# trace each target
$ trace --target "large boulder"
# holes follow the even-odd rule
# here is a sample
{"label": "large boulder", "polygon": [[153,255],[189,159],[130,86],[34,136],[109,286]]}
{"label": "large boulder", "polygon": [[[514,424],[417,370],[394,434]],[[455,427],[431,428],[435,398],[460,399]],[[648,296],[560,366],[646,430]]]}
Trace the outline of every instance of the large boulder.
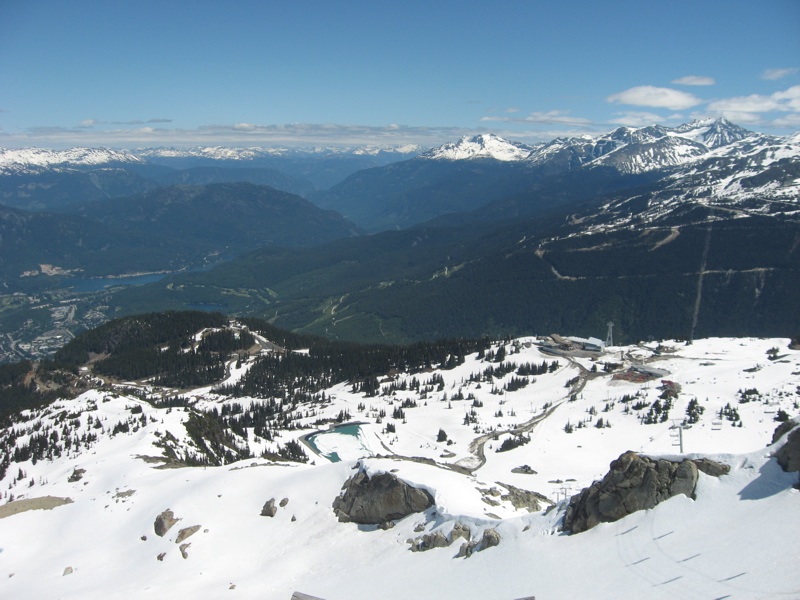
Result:
{"label": "large boulder", "polygon": [[361,470],[346,481],[343,493],[334,500],[333,509],[340,521],[364,524],[380,524],[399,519],[413,513],[421,512],[433,506],[434,500],[427,491],[413,487],[390,473],[377,474],[370,478]]}
{"label": "large boulder", "polygon": [[271,498],[271,499],[267,501],[264,505],[260,514],[260,516],[274,517],[276,515],[278,507],[277,508],[275,498]]}
{"label": "large boulder", "polygon": [[609,471],[601,481],[593,483],[571,499],[564,518],[564,530],[576,533],[588,530],[601,522],[613,522],[637,511],[653,508],[662,501],[680,494],[693,498],[698,476],[698,467],[692,460],[674,461],[645,457],[629,451],[611,463]]}
{"label": "large boulder", "polygon": [[784,421],[778,425],[773,433],[772,441],[769,443],[773,444],[777,443],[784,435],[799,425],[793,418],[788,420]]}
{"label": "large boulder", "polygon": [[167,509],[157,516],[154,522],[154,530],[157,536],[163,537],[173,526],[180,520],[176,518],[175,519],[174,514],[171,510]]}

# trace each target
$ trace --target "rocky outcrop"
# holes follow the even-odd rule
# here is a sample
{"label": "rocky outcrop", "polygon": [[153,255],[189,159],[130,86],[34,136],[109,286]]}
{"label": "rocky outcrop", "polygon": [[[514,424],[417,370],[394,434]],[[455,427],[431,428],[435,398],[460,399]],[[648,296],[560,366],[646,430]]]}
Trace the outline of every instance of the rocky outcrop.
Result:
{"label": "rocky outcrop", "polygon": [[426,534],[411,541],[411,549],[413,552],[417,552],[429,550],[433,548],[443,548],[449,546],[451,542],[442,532],[438,531],[432,533]]}
{"label": "rocky outcrop", "polygon": [[639,510],[649,509],[669,498],[682,494],[692,499],[698,478],[698,467],[692,459],[676,462],[662,459],[656,460],[628,451],[611,463],[609,471],[601,481],[593,483],[571,499],[564,518],[563,529],[574,533],[585,531],[602,522],[613,522]]}
{"label": "rocky outcrop", "polygon": [[772,437],[771,444],[775,444],[787,433],[799,425],[795,420],[791,419],[781,423],[781,424],[777,426],[774,432]]}
{"label": "rocky outcrop", "polygon": [[[463,538],[467,543],[465,546],[470,542],[471,534],[469,527],[456,521],[451,532],[447,536],[441,531],[432,532],[415,538],[410,538],[406,541],[411,545],[411,552],[417,552],[426,551],[435,548],[441,548],[448,547],[454,543],[458,538]],[[471,544],[473,548],[477,546],[478,541]],[[414,530],[418,532],[422,530],[419,527]]]}
{"label": "rocky outcrop", "polygon": [[454,526],[450,533],[449,538],[449,542],[452,543],[458,538],[462,538],[469,541],[471,537],[471,532],[469,527],[461,523],[457,522]]}
{"label": "rocky outcrop", "polygon": [[796,472],[800,471],[800,427],[795,427],[788,435],[786,442],[780,449],[776,451],[774,455],[782,469],[786,472]]}
{"label": "rocky outcrop", "polygon": [[164,511],[156,517],[154,524],[154,528],[156,535],[163,537],[176,522],[180,519],[176,519],[172,511],[168,509]]}
{"label": "rocky outcrop", "polygon": [[76,467],[68,478],[68,482],[76,482],[82,479],[83,476],[86,472],[86,470],[81,468]]}
{"label": "rocky outcrop", "polygon": [[324,600],[318,597],[309,595],[299,592],[294,592],[290,600]]}
{"label": "rocky outcrop", "polygon": [[381,473],[370,478],[361,470],[345,482],[344,492],[333,501],[333,509],[340,521],[377,525],[402,518],[413,513],[421,512],[433,506],[434,500],[428,492],[410,485],[390,473]]}
{"label": "rocky outcrop", "polygon": [[469,558],[473,553],[492,547],[500,545],[501,538],[498,532],[492,528],[488,529],[484,530],[481,540],[475,540],[466,542],[462,544],[456,557],[459,558]]}
{"label": "rocky outcrop", "polygon": [[537,512],[543,509],[543,505],[551,505],[553,502],[543,495],[536,492],[521,489],[505,483],[499,483],[508,490],[508,493],[500,496],[502,500],[511,502],[516,509],[524,509],[530,512]]}

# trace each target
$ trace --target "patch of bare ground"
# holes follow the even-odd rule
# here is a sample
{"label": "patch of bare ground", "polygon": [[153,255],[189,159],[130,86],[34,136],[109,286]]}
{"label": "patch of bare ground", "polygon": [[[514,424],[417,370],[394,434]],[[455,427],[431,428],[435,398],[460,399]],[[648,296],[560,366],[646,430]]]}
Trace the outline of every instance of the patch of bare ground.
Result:
{"label": "patch of bare ground", "polygon": [[50,510],[59,506],[72,503],[74,501],[70,498],[50,496],[43,497],[17,500],[8,503],[0,507],[0,519],[31,510]]}

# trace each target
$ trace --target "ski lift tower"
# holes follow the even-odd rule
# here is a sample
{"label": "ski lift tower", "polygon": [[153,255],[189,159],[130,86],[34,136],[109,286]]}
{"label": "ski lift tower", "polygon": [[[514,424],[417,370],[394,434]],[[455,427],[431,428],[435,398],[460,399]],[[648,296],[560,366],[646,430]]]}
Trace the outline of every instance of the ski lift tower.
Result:
{"label": "ski lift tower", "polygon": [[611,320],[607,323],[608,329],[607,328],[606,346],[607,348],[613,346],[613,328],[614,324]]}

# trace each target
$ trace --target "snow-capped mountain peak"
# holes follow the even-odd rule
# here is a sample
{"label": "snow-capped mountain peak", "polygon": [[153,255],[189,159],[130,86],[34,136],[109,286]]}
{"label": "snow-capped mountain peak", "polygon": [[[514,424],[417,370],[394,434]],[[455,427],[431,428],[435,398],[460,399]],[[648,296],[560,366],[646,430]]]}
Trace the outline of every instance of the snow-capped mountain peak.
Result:
{"label": "snow-capped mountain peak", "polygon": [[703,144],[709,148],[715,148],[727,145],[755,134],[750,131],[732,123],[724,118],[710,119],[695,120],[689,123],[681,125],[673,129],[671,133]]}
{"label": "snow-capped mountain peak", "polygon": [[36,148],[12,149],[0,148],[0,172],[8,174],[37,172],[47,169],[54,169],[84,167],[101,167],[108,164],[142,164],[143,160],[130,152],[123,150],[116,150],[105,148],[96,148],[79,147],[63,150],[55,150]]}
{"label": "snow-capped mountain peak", "polygon": [[471,137],[465,136],[455,143],[449,142],[422,155],[423,158],[443,160],[458,160],[476,158],[489,158],[507,162],[524,160],[529,157],[534,148],[519,142],[512,142],[493,134],[481,134]]}

